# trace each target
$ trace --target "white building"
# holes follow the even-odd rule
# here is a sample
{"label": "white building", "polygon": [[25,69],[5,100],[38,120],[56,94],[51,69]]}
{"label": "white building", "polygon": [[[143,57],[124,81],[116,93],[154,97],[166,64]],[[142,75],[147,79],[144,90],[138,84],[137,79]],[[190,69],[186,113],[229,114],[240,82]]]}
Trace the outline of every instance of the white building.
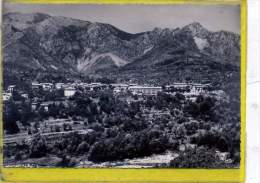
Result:
{"label": "white building", "polygon": [[209,84],[192,83],[175,83],[171,85],[167,85],[166,88],[167,91],[176,92],[191,93],[189,94],[197,95],[201,93],[206,92],[208,87],[211,85]]}
{"label": "white building", "polygon": [[113,90],[114,94],[116,94],[122,92],[121,88],[117,87],[116,86]]}
{"label": "white building", "polygon": [[8,87],[7,91],[11,93],[16,89],[16,85],[12,85],[8,86]]}
{"label": "white building", "polygon": [[31,109],[34,111],[37,109],[38,103],[36,102],[32,102],[31,105]]}
{"label": "white building", "polygon": [[157,93],[162,91],[162,87],[146,86],[131,86],[128,88],[133,94],[142,95],[157,95]]}
{"label": "white building", "polygon": [[101,90],[106,88],[107,86],[107,85],[100,83],[90,83],[90,85],[89,83],[85,89],[87,89],[91,91],[97,90]]}
{"label": "white building", "polygon": [[110,85],[116,88],[126,89],[130,86],[127,84],[122,84],[118,83],[120,84],[112,84]]}
{"label": "white building", "polygon": [[53,88],[53,84],[51,83],[40,83],[40,84],[42,87],[44,91],[49,91]]}
{"label": "white building", "polygon": [[64,91],[64,95],[65,97],[69,97],[74,96],[75,92],[76,94],[76,89],[72,87],[67,87],[69,88],[65,88]]}
{"label": "white building", "polygon": [[47,112],[49,111],[49,104],[51,103],[47,102],[44,102],[39,105],[42,107],[43,107],[44,111]]}
{"label": "white building", "polygon": [[110,85],[114,87],[113,92],[116,93],[124,92],[128,89],[129,85],[125,84],[112,84]]}
{"label": "white building", "polygon": [[41,84],[34,82],[32,84],[32,89],[40,89],[42,87]]}
{"label": "white building", "polygon": [[11,96],[12,98],[12,93],[3,93],[3,101],[7,101],[10,100]]}
{"label": "white building", "polygon": [[26,99],[30,98],[28,97],[30,96],[26,93],[22,93],[21,96],[22,97]]}
{"label": "white building", "polygon": [[174,91],[175,90],[179,91],[177,90],[186,90],[190,88],[190,84],[184,83],[175,83],[171,85],[167,85],[166,88],[165,86],[166,90],[173,90]]}
{"label": "white building", "polygon": [[191,88],[191,93],[198,94],[205,92],[207,87],[210,85],[208,84],[204,84],[195,83],[191,84],[190,90]]}
{"label": "white building", "polygon": [[65,84],[63,83],[56,83],[55,86],[56,89],[60,89],[64,88]]}

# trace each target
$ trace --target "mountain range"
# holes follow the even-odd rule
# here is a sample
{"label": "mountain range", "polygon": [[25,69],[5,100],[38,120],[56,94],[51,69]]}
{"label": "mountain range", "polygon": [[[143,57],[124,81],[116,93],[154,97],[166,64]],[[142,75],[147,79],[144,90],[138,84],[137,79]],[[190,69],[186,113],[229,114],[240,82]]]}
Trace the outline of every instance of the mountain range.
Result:
{"label": "mountain range", "polygon": [[240,61],[240,35],[230,32],[221,30],[216,32],[209,31],[198,22],[194,22],[184,27],[172,29],[168,28],[163,29],[159,28],[155,28],[150,31],[134,34],[128,33],[109,24],[79,20],[65,17],[52,16],[41,13],[35,13],[27,14],[14,12],[12,13],[7,13],[3,15],[3,48],[4,82],[13,83],[19,81],[36,79],[43,75],[49,74],[66,75],[66,77],[75,76],[107,77],[122,81],[129,80],[139,82],[150,81],[148,82],[155,83],[159,81],[166,82],[181,80],[202,80],[206,82],[209,80],[232,76],[239,73]]}

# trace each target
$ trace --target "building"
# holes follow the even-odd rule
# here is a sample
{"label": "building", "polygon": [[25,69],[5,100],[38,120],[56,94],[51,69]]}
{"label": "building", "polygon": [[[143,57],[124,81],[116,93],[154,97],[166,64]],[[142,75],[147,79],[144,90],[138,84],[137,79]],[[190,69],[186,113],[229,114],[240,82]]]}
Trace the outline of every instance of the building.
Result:
{"label": "building", "polygon": [[92,82],[94,83],[90,83],[90,85],[95,86],[99,86],[104,85],[102,83],[98,82]]}
{"label": "building", "polygon": [[106,84],[98,83],[80,83],[79,82],[78,87],[85,89],[87,91],[92,91],[103,90],[108,87],[107,86]]}
{"label": "building", "polygon": [[44,102],[39,105],[42,107],[43,107],[44,111],[47,112],[49,111],[49,108],[50,102]]}
{"label": "building", "polygon": [[11,96],[12,98],[12,93],[3,93],[3,101],[7,101],[10,100]]}
{"label": "building", "polygon": [[162,87],[148,86],[131,86],[127,89],[130,91],[134,94],[137,95],[157,95],[157,93],[162,91]]}
{"label": "building", "polygon": [[173,92],[182,92],[189,91],[190,89],[190,87],[191,85],[187,83],[173,83],[175,84],[165,86],[166,91]]}
{"label": "building", "polygon": [[127,84],[122,84],[118,83],[120,84],[111,84],[111,86],[113,86],[115,88],[119,88],[125,90],[130,86]]}
{"label": "building", "polygon": [[26,98],[24,99],[29,99],[29,95],[26,93],[21,93],[21,97]]}
{"label": "building", "polygon": [[11,93],[15,91],[17,89],[16,86],[17,85],[12,85],[8,86],[8,87],[7,91]]}
{"label": "building", "polygon": [[116,95],[116,93],[124,92],[128,89],[129,85],[125,84],[112,84],[110,85],[114,88],[113,91]]}
{"label": "building", "polygon": [[190,92],[195,94],[199,94],[205,92],[206,92],[207,88],[209,85],[210,84],[202,84],[196,83],[192,83],[190,89],[192,90]]}
{"label": "building", "polygon": [[32,111],[35,111],[37,109],[38,105],[38,103],[37,102],[33,102],[32,101],[31,106]]}
{"label": "building", "polygon": [[53,84],[51,83],[40,83],[40,84],[42,87],[44,91],[49,91],[53,89]]}
{"label": "building", "polygon": [[122,90],[120,88],[116,87],[113,89],[114,94],[116,94],[122,92]]}
{"label": "building", "polygon": [[196,95],[200,94],[201,93],[206,92],[208,87],[211,85],[209,84],[192,83],[173,83],[175,84],[165,86],[165,90],[168,92],[173,92],[190,93]]}
{"label": "building", "polygon": [[61,89],[65,87],[65,84],[63,83],[56,83],[55,86],[56,89]]}
{"label": "building", "polygon": [[65,97],[69,97],[73,96],[76,92],[76,89],[72,87],[68,87],[64,89],[64,95]]}
{"label": "building", "polygon": [[88,86],[89,90],[91,91],[102,90],[106,88],[106,85],[101,83],[90,83]]}
{"label": "building", "polygon": [[33,90],[37,90],[41,88],[42,88],[41,84],[34,82],[32,84],[32,88]]}
{"label": "building", "polygon": [[94,132],[93,131],[92,129],[88,129],[86,130],[77,130],[67,131],[53,132],[45,133],[41,133],[41,136],[45,138],[46,139],[46,143],[49,144],[53,144],[58,142],[62,142],[64,139],[64,137],[68,137],[74,134],[84,135],[90,133]]}
{"label": "building", "polygon": [[114,86],[113,92],[116,93],[124,92],[128,89],[129,85],[125,84],[112,84],[113,88]]}

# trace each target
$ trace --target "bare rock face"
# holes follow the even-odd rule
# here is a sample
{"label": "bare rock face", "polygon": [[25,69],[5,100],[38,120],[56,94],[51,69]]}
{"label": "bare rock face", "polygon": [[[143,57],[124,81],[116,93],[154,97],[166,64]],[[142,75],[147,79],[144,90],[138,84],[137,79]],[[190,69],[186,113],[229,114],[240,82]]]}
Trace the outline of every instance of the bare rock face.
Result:
{"label": "bare rock face", "polygon": [[129,72],[129,69],[135,68],[136,72],[141,68],[152,68],[157,75],[161,72],[166,72],[161,68],[181,62],[181,64],[187,64],[187,60],[199,64],[202,60],[212,62],[227,63],[235,66],[239,66],[240,60],[240,36],[233,33],[224,31],[216,32],[211,32],[207,30],[201,25],[195,22],[182,28],[172,29],[164,29],[156,28],[153,30],[136,34],[131,34],[118,29],[112,25],[99,23],[95,23],[63,17],[54,17],[44,14],[37,13],[33,14],[9,13],[3,16],[4,63],[8,71],[17,73],[24,71],[50,72],[58,72],[72,74],[94,75],[96,74],[100,75],[115,72],[123,74]]}
{"label": "bare rock face", "polygon": [[198,47],[199,47],[202,52],[215,57],[218,59],[221,59],[226,61],[231,62],[234,64],[239,64],[240,56],[240,36],[237,34],[225,31],[213,32],[211,32],[205,29],[200,23],[195,22],[191,24],[186,26],[181,30],[190,31],[193,36],[197,42]]}

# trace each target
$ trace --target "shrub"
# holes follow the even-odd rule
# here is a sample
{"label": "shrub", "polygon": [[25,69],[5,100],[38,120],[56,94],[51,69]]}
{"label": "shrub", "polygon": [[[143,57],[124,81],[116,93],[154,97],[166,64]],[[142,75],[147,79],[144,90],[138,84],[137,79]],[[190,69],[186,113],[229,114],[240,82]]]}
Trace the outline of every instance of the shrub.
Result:
{"label": "shrub", "polygon": [[83,141],[84,142],[82,142],[78,145],[77,150],[76,150],[78,154],[84,154],[88,152],[90,147],[89,148],[89,144]]}
{"label": "shrub", "polygon": [[172,160],[171,161],[169,166],[175,168],[224,168],[229,166],[224,162],[217,157],[214,149],[209,149],[204,147],[200,147],[196,149],[189,149],[183,152],[176,158]]}
{"label": "shrub", "polygon": [[40,137],[39,139],[35,139],[32,143],[30,147],[30,155],[28,155],[32,158],[39,158],[45,156],[48,152],[48,150],[45,139],[43,139]]}

